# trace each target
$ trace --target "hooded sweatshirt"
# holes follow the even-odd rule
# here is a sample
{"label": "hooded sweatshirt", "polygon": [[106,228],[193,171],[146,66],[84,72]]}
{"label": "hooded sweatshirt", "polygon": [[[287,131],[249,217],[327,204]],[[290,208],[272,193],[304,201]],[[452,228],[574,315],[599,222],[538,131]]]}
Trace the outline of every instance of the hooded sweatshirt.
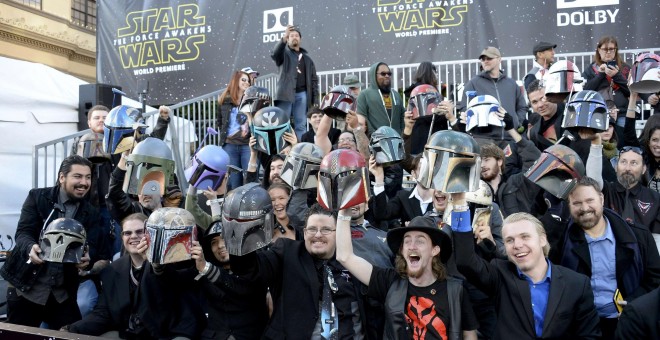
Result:
{"label": "hooded sweatshirt", "polygon": [[382,126],[389,126],[401,134],[404,127],[404,109],[401,97],[397,91],[390,90],[390,96],[392,103],[391,116],[387,111],[379,88],[376,79],[376,72],[379,66],[384,63],[381,62],[371,65],[368,75],[369,84],[367,89],[363,90],[358,97],[357,104],[357,113],[366,117],[369,131],[372,132]]}
{"label": "hooded sweatshirt", "polygon": [[[467,97],[467,91],[476,91],[476,95],[490,95],[496,98],[500,104],[512,117],[515,129],[525,120],[528,108],[521,90],[516,81],[508,77],[501,72],[497,79],[492,78],[488,72],[483,72],[472,78],[466,85],[464,93],[464,106],[466,111],[468,102]],[[474,134],[481,137],[497,139],[510,139],[509,135],[501,130],[503,128],[493,127],[490,132]]]}

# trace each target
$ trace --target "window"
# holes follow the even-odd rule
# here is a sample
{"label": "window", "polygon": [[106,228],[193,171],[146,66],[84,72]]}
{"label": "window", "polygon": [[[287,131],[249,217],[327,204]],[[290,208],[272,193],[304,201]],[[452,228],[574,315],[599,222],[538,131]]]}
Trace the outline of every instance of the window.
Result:
{"label": "window", "polygon": [[41,10],[41,0],[13,0],[14,2],[21,3],[27,6]]}
{"label": "window", "polygon": [[95,0],[72,0],[72,23],[91,30],[96,30],[97,4]]}

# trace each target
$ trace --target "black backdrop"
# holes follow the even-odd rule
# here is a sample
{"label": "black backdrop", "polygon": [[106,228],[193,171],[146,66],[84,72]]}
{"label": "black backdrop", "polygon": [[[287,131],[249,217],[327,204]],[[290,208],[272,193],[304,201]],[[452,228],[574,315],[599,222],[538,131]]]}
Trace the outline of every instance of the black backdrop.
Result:
{"label": "black backdrop", "polygon": [[97,82],[121,85],[129,97],[137,97],[139,80],[148,80],[150,84],[149,104],[175,103],[214,91],[226,85],[233,70],[249,66],[263,74],[277,72],[269,54],[288,23],[298,25],[302,33],[302,46],[308,50],[319,71],[365,67],[379,60],[394,64],[417,63],[424,60],[445,61],[477,58],[481,50],[488,45],[498,46],[504,56],[530,56],[532,47],[538,39],[556,43],[558,53],[593,51],[599,36],[616,35],[621,49],[660,47],[660,39],[657,15],[660,11],[660,2],[656,0],[465,0],[441,1],[419,0],[366,0],[302,1],[134,0],[98,0],[97,61]]}

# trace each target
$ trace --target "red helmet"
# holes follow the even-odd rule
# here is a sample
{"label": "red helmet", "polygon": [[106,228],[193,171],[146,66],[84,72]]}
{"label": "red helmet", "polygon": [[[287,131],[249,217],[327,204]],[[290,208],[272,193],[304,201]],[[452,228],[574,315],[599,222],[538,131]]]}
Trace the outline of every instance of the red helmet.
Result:
{"label": "red helmet", "polygon": [[438,105],[442,99],[442,97],[438,91],[434,86],[426,84],[417,86],[413,89],[408,105],[408,111],[412,111],[413,119],[416,119],[420,117],[433,114],[431,110]]}
{"label": "red helmet", "polygon": [[337,85],[330,92],[325,95],[321,103],[320,109],[328,116],[336,120],[344,120],[349,111],[356,111],[357,102],[356,98],[352,95],[348,87],[344,85]]}
{"label": "red helmet", "polygon": [[628,84],[630,90],[640,93],[654,93],[660,91],[660,79],[659,75],[660,71],[660,56],[652,53],[643,53],[638,56],[634,65],[632,68]]}
{"label": "red helmet", "polygon": [[368,201],[370,196],[368,174],[365,161],[362,155],[356,151],[345,149],[339,149],[331,152],[322,159],[319,172],[319,186],[317,196],[317,200],[324,209],[335,211],[355,206]]}
{"label": "red helmet", "polygon": [[558,198],[565,199],[576,184],[577,180],[585,175],[586,171],[583,163],[581,159],[575,151],[567,146],[556,144],[545,149],[542,153],[540,157],[525,174],[528,179]]}

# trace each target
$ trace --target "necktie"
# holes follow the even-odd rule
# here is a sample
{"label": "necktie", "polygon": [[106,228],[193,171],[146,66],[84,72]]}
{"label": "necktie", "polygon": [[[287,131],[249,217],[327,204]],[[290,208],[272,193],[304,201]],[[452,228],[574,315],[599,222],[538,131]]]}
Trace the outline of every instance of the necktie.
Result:
{"label": "necktie", "polygon": [[333,301],[332,300],[332,294],[338,290],[337,284],[335,282],[330,267],[324,264],[323,294],[321,303],[320,318],[322,330],[321,335],[323,339],[338,339],[338,318],[336,309]]}
{"label": "necktie", "polygon": [[630,192],[627,188],[626,191],[624,202],[624,208],[622,214],[623,219],[627,221],[629,223],[634,223],[634,211],[631,200],[630,201],[630,196],[629,194]]}

